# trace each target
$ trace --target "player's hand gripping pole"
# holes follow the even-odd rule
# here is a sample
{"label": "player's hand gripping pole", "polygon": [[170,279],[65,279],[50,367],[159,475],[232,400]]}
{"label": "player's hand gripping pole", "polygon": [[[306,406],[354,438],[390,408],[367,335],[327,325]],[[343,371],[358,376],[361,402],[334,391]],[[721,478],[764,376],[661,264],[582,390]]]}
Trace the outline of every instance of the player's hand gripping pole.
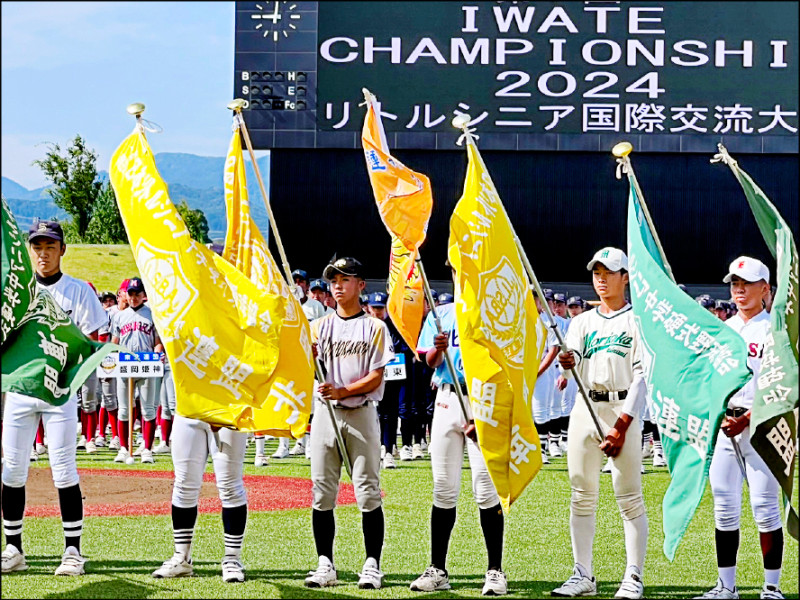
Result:
{"label": "player's hand gripping pole", "polygon": [[[287,283],[294,294],[295,286],[285,251],[262,179],[245,122],[241,114],[241,110],[245,105],[245,101],[237,98],[226,106],[233,111],[248,150],[268,216],[270,227],[274,237],[275,243],[278,249]],[[328,410],[332,425],[336,436],[338,447],[348,475],[352,479],[352,468],[348,453],[337,422],[335,416],[333,407],[328,399],[322,398]],[[314,356],[316,378],[321,383],[325,382],[324,372],[318,358]]]}
{"label": "player's hand gripping pole", "polygon": [[[509,226],[520,257],[522,261],[531,284],[533,285],[540,299],[547,315],[548,327],[552,329],[557,338],[562,353],[568,351],[562,334],[556,323],[554,316],[544,296],[541,286],[524,249],[509,218],[508,220]],[[583,399],[596,428],[601,440],[605,440],[605,434],[592,406],[585,386],[576,368],[570,368],[579,389],[579,394]],[[462,138],[466,140],[468,144],[474,144],[474,135],[469,127],[470,115],[463,114],[453,118],[453,126],[463,131]]]}
{"label": "player's hand gripping pole", "polygon": [[[450,376],[454,382],[454,386],[461,410],[467,424],[469,425],[473,422],[468,413],[464,396],[459,383],[459,379],[453,362],[448,350],[444,351],[444,357]],[[439,335],[445,333],[442,328],[440,319],[435,310],[435,306],[429,282],[420,257],[418,256],[415,261],[421,277],[423,284],[424,293],[433,315],[436,328]]]}
{"label": "player's hand gripping pole", "polygon": [[129,417],[128,438],[127,442],[128,444],[129,456],[133,457],[133,447],[134,413],[134,378],[128,378],[128,405],[129,411],[128,413]]}

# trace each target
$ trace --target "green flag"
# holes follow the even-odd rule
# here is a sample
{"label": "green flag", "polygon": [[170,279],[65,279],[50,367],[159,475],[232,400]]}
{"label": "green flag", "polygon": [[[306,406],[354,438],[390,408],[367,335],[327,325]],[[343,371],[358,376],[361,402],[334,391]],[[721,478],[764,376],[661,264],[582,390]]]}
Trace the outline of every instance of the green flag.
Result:
{"label": "green flag", "polygon": [[763,459],[779,482],[783,490],[787,512],[787,531],[798,539],[798,516],[791,504],[796,453],[798,406],[798,302],[798,252],[790,229],[775,207],[755,183],[721,147],[719,158],[730,167],[742,187],[763,237],[777,263],[777,287],[770,315],[771,326],[765,342],[752,410],[750,432],[752,445]]}
{"label": "green flag", "polygon": [[671,560],[703,496],[716,438],[728,399],[751,378],[744,340],[734,331],[702,307],[678,287],[666,270],[661,251],[643,213],[632,173],[628,212],[628,243],[631,295],[635,323],[641,340],[642,356],[652,416],[658,425],[672,480],[663,498],[664,555]]}
{"label": "green flag", "polygon": [[2,305],[2,392],[16,392],[37,398],[56,406],[64,404],[80,387],[108,353],[122,349],[116,345],[94,342],[79,330],[46,290],[37,290],[29,255],[13,216],[3,199],[2,204],[3,231],[2,236],[2,285],[4,291]]}

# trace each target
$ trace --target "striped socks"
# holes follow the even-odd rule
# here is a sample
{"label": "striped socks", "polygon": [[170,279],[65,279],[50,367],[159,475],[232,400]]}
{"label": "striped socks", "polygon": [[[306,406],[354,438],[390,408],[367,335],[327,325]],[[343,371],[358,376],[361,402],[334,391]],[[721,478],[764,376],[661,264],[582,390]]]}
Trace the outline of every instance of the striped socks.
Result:
{"label": "striped socks", "polygon": [[222,514],[223,526],[224,532],[225,560],[240,560],[247,518],[247,504],[235,507],[222,507]]}
{"label": "striped socks", "polygon": [[79,483],[73,486],[58,489],[59,501],[66,548],[73,546],[80,554],[80,547],[83,523],[83,500]]}
{"label": "striped socks", "polygon": [[175,553],[183,556],[187,562],[191,560],[191,546],[199,507],[181,508],[172,504],[172,518]]}

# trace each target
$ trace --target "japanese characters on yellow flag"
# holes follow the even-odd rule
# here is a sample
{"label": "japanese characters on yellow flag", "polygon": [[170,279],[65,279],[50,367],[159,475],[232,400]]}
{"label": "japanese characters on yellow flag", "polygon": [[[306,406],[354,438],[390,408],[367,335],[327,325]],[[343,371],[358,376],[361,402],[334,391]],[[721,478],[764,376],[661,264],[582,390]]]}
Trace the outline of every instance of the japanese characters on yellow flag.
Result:
{"label": "japanese characters on yellow flag", "polygon": [[133,133],[126,138],[113,154],[110,167],[111,180],[136,263],[142,278],[153,317],[169,358],[175,384],[178,414],[190,418],[200,419],[213,425],[251,431],[256,429],[252,409],[264,406],[269,396],[271,376],[277,365],[281,325],[286,311],[286,300],[279,295],[265,293],[228,262],[191,238],[167,193],[167,187],[158,172],[143,131],[138,124]]}
{"label": "japanese characters on yellow flag", "polygon": [[448,258],[456,273],[456,315],[464,369],[480,447],[491,477],[505,511],[515,501],[542,466],[540,440],[532,419],[532,399],[544,336],[537,331],[538,314],[505,209],[479,153],[472,140],[468,139],[468,167],[463,194],[456,206],[450,221]]}
{"label": "japanese characters on yellow flag", "polygon": [[253,410],[252,419],[258,431],[280,437],[291,436],[297,438],[305,434],[312,405],[314,366],[310,340],[310,327],[304,312],[279,270],[257,225],[252,221],[248,195],[240,129],[237,121],[226,159],[224,177],[226,208],[228,225],[223,256],[260,289],[270,294],[286,299],[286,312],[280,332],[278,362],[267,384],[268,393],[267,402],[262,408]]}
{"label": "japanese characters on yellow flag", "polygon": [[390,155],[380,115],[380,106],[374,96],[366,92],[370,99],[367,103],[367,112],[362,132],[362,140],[368,172],[380,215],[391,236],[391,249],[389,273],[387,310],[398,331],[411,349],[415,349],[421,328],[424,309],[424,297],[422,280],[415,263],[420,245],[425,239],[428,223],[432,209],[432,193],[429,179],[424,175],[414,172]]}

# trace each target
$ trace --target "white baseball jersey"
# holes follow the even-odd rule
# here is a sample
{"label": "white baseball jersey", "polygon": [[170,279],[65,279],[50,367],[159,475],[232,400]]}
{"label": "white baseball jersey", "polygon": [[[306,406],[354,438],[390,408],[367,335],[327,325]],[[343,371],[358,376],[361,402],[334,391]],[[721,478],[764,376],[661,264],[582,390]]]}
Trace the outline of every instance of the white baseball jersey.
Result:
{"label": "white baseball jersey", "polygon": [[[317,343],[318,354],[326,370],[326,382],[338,387],[343,387],[361,379],[374,370],[383,368],[394,356],[391,350],[388,329],[382,321],[363,312],[352,317],[342,318],[336,313],[328,315],[314,321],[311,325],[312,340]],[[368,401],[379,402],[383,395],[385,380],[378,387],[365,395],[352,396],[338,401],[342,406],[357,407]]]}
{"label": "white baseball jersey", "polygon": [[154,350],[155,342],[157,335],[150,308],[146,304],[142,304],[137,311],[130,306],[116,315],[113,323],[112,336],[119,338],[119,343],[131,352],[149,352]]}
{"label": "white baseball jersey", "polygon": [[760,369],[765,339],[771,328],[770,314],[764,310],[745,323],[739,313],[728,319],[725,323],[742,336],[746,342],[748,353],[747,363],[753,372],[753,377],[735,394],[729,399],[728,408],[752,408],[756,382],[760,374]]}
{"label": "white baseball jersey", "polygon": [[318,301],[308,296],[306,300],[302,305],[303,310],[310,323],[328,314],[325,309],[326,307]]}
{"label": "white baseball jersey", "polygon": [[605,391],[628,391],[635,376],[643,377],[643,372],[639,357],[639,340],[634,323],[632,305],[626,304],[621,310],[606,314],[601,313],[597,308],[583,313],[573,318],[567,333],[566,342],[567,347],[574,352],[578,371],[583,381],[589,390]]}
{"label": "white baseball jersey", "polygon": [[108,323],[108,318],[106,312],[95,293],[87,283],[65,274],[62,274],[61,278],[56,282],[50,285],[36,284],[41,288],[47,290],[53,297],[58,304],[69,316],[72,321],[83,333],[88,335],[98,330]]}

